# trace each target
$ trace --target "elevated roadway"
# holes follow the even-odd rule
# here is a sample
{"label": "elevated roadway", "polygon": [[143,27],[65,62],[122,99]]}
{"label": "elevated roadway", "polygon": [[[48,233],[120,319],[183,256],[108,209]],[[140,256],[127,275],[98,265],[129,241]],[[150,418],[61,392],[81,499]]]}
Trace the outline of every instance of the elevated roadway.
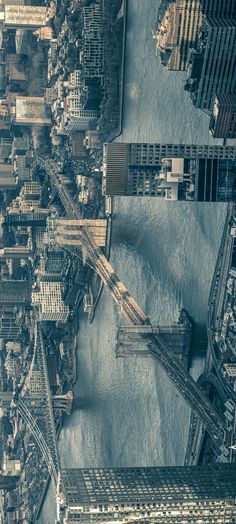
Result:
{"label": "elevated roadway", "polygon": [[[205,373],[199,379],[199,386],[208,383],[214,386],[223,403],[231,396],[232,392],[227,386],[222,374],[219,360],[217,355],[217,351],[215,339],[215,332],[217,331],[221,317],[224,300],[226,284],[231,263],[233,244],[233,239],[230,233],[231,226],[230,223],[232,218],[235,217],[235,203],[230,203],[228,207],[222,236],[215,267],[209,295],[207,317],[208,347],[206,362]],[[185,464],[194,465],[198,464],[199,457],[205,435],[205,429],[201,419],[197,418],[195,412],[192,412],[191,417],[189,435],[185,460]],[[215,376],[211,371],[214,366],[217,376]],[[234,437],[235,429],[232,433],[232,441]],[[233,455],[231,450],[230,455]]]}
{"label": "elevated roadway", "polygon": [[219,352],[215,338],[215,334],[219,329],[221,323],[227,279],[231,265],[234,240],[230,232],[231,227],[230,224],[231,219],[236,217],[236,207],[233,203],[228,205],[227,215],[219,251],[213,277],[209,296],[207,318],[208,346],[208,370],[212,364],[213,364],[222,386],[226,390],[231,397],[233,389],[229,387],[224,379],[222,372],[221,361],[219,357]]}

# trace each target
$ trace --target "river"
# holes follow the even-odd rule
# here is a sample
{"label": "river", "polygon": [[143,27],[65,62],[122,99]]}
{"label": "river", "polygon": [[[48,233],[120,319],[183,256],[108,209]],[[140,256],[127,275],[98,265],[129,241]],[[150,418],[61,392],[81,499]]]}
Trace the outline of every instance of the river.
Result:
{"label": "river", "polygon": [[[183,464],[190,411],[155,360],[151,358],[116,358],[115,353],[117,327],[119,312],[108,291],[104,288],[92,326],[88,324],[86,315],[82,314],[78,338],[78,377],[75,389],[75,408],[72,416],[67,419],[61,433],[59,447],[62,467],[150,466]],[[225,204],[167,203],[154,198],[129,198],[115,198],[112,232],[111,262],[126,285],[153,321],[167,324],[176,319],[180,308],[184,307],[192,318],[194,327],[192,373],[196,378],[203,368],[206,339],[205,325],[208,294],[222,231],[226,208]],[[123,141],[145,142],[208,143],[212,140],[208,134],[208,116],[192,107],[188,93],[183,91],[184,73],[169,72],[161,66],[156,56],[151,31],[154,27],[159,2],[155,0],[128,0],[127,38],[126,47],[123,132],[118,140]],[[55,502],[52,488],[46,498],[40,520],[44,524],[53,524],[55,517]]]}

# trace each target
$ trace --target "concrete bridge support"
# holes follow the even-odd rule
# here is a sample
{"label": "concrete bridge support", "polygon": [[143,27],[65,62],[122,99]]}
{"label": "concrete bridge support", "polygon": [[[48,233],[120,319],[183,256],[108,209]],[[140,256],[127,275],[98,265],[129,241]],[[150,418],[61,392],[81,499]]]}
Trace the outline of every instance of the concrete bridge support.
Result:
{"label": "concrete bridge support", "polygon": [[116,356],[119,357],[136,357],[145,358],[143,357],[153,357],[148,348],[148,338],[146,343],[143,335],[154,333],[161,335],[185,368],[188,368],[192,326],[187,314],[183,311],[181,311],[178,322],[174,323],[171,325],[162,326],[140,325],[141,326],[119,325],[117,333]]}

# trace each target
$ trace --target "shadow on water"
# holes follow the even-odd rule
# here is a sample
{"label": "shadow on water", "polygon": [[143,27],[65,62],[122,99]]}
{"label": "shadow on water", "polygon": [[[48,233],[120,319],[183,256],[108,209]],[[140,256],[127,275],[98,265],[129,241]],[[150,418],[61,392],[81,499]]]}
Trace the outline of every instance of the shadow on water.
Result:
{"label": "shadow on water", "polygon": [[82,397],[81,396],[79,397],[75,397],[73,401],[73,411],[79,411],[77,410],[84,411],[91,411],[97,408],[97,402],[95,398],[90,398],[86,396]]}
{"label": "shadow on water", "polygon": [[191,355],[194,356],[202,356],[206,354],[208,342],[207,335],[207,329],[205,324],[199,323],[193,323],[192,332],[191,351]]}

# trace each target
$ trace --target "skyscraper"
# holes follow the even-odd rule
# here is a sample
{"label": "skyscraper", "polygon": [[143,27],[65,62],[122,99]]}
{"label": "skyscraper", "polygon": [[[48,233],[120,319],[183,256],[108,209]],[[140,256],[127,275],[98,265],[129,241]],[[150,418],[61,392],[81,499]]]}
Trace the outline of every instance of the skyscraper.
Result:
{"label": "skyscraper", "polygon": [[236,7],[235,0],[218,0],[217,2],[214,0],[201,0],[203,14],[207,14],[211,16],[215,16],[218,15],[224,17],[232,17],[236,16]]}
{"label": "skyscraper", "polygon": [[13,170],[13,166],[12,164],[0,163],[0,191],[12,190],[17,188],[17,181]]}
{"label": "skyscraper", "polygon": [[160,51],[161,62],[171,70],[184,70],[187,68],[189,51],[195,47],[199,36],[203,19],[205,16],[214,17],[219,16],[222,20],[226,18],[231,18],[236,16],[236,7],[235,0],[162,0],[158,13],[158,25],[155,37],[157,47]]}
{"label": "skyscraper", "polygon": [[39,291],[34,291],[32,294],[32,304],[38,307],[39,321],[55,321],[66,322],[68,318],[70,310],[68,306],[64,304],[63,295],[63,283],[60,281],[55,281],[48,279],[44,281],[40,281],[39,286]]}
{"label": "skyscraper", "polygon": [[203,22],[201,32],[196,47],[190,53],[185,89],[190,91],[191,98],[195,106],[199,108],[211,111],[213,107],[215,95],[218,95],[227,93],[232,94],[236,93],[236,22],[235,18],[223,18],[218,16],[216,17],[206,17]]}
{"label": "skyscraper", "polygon": [[160,51],[161,62],[169,69],[176,70],[185,70],[187,65],[187,61],[189,49],[195,46],[202,22],[202,11],[201,0],[192,0],[191,2],[188,0],[163,0],[159,10],[159,19],[158,28],[155,37],[157,47]]}
{"label": "skyscraper", "polygon": [[6,3],[3,10],[1,14],[1,18],[3,21],[5,26],[13,28],[22,27],[28,29],[40,27],[47,25],[47,9],[45,6],[17,5],[10,5],[10,1],[9,4]]}
{"label": "skyscraper", "polygon": [[50,125],[51,121],[50,115],[48,111],[48,107],[46,106],[45,101],[43,97],[18,96],[16,96],[15,117],[15,123],[21,125]]}
{"label": "skyscraper", "polygon": [[62,471],[62,480],[66,501],[61,522],[65,523],[94,522],[116,522],[122,524],[126,522],[154,522],[160,524],[171,524],[175,523],[186,524],[204,523],[209,524],[230,524],[236,521],[236,506],[235,502],[236,486],[236,467],[232,464],[214,464],[214,465],[195,467],[118,468],[110,469],[70,469]]}
{"label": "skyscraper", "polygon": [[103,170],[104,175],[103,186],[104,193],[111,196],[118,195],[154,196],[172,200],[219,201],[230,201],[236,199],[236,147],[172,144],[132,144],[110,143],[104,145]]}
{"label": "skyscraper", "polygon": [[209,125],[209,129],[214,138],[236,138],[236,94],[232,95],[226,94],[215,96],[214,105]]}
{"label": "skyscraper", "polygon": [[4,475],[0,474],[0,489],[3,490],[11,491],[11,490],[15,489],[17,481],[17,479],[16,477]]}
{"label": "skyscraper", "polygon": [[26,306],[31,304],[31,287],[29,281],[19,280],[13,280],[4,280],[0,282],[0,305],[2,306],[6,305],[7,306],[13,305],[14,306]]}

